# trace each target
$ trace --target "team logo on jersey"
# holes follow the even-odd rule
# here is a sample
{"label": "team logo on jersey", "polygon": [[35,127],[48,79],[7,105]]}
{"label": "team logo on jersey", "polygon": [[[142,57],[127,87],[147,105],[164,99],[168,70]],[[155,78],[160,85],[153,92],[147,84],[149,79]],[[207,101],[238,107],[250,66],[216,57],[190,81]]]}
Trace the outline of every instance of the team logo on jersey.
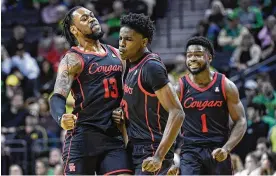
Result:
{"label": "team logo on jersey", "polygon": [[125,84],[124,87],[124,92],[128,94],[132,94],[133,92],[133,88],[130,87]]}
{"label": "team logo on jersey", "polygon": [[76,170],[75,164],[73,163],[69,163],[69,171],[71,172],[75,172]]}
{"label": "team logo on jersey", "polygon": [[195,101],[193,97],[191,97],[187,98],[184,102],[184,108],[196,108],[201,111],[205,109],[206,108],[218,107],[222,107],[223,103],[223,101],[208,101],[210,100],[202,101]]}
{"label": "team logo on jersey", "polygon": [[91,64],[89,68],[89,74],[101,73],[105,73],[103,74],[108,75],[113,72],[118,72],[118,71],[122,72],[122,66],[120,65],[99,65],[99,64],[94,62],[94,63]]}
{"label": "team logo on jersey", "polygon": [[219,87],[216,87],[215,90],[215,92],[219,92]]}

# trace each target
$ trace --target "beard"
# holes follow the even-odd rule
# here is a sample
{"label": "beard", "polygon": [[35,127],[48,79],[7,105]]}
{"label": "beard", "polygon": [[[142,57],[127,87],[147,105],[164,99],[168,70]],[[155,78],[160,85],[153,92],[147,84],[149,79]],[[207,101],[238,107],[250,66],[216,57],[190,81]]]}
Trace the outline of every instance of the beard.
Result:
{"label": "beard", "polygon": [[187,68],[191,74],[196,75],[204,71],[207,67],[207,62],[205,62],[204,65],[203,65],[199,68],[195,70],[191,70],[188,66],[186,62],[186,65]]}
{"label": "beard", "polygon": [[87,34],[84,36],[90,39],[97,40],[98,40],[102,38],[104,34],[104,32],[102,31],[98,32],[89,34]]}

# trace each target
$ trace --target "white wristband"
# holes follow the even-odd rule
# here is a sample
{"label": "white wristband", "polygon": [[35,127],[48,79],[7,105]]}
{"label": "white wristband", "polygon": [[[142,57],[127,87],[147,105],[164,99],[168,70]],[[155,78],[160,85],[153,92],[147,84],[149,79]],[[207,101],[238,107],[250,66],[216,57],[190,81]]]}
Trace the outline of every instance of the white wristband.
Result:
{"label": "white wristband", "polygon": [[174,153],[174,163],[178,168],[180,165],[180,156],[178,154]]}

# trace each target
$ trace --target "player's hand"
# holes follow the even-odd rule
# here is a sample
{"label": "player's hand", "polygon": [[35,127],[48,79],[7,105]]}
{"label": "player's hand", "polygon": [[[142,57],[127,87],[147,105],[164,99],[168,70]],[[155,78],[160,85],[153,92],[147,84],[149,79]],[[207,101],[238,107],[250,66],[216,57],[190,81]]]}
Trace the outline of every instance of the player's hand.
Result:
{"label": "player's hand", "polygon": [[218,148],[214,150],[213,150],[212,154],[214,160],[215,159],[219,162],[221,162],[225,160],[227,158],[228,154],[227,150],[226,150],[223,148]]}
{"label": "player's hand", "polygon": [[123,112],[121,107],[117,108],[112,112],[112,117],[113,121],[117,124],[122,124],[124,120],[123,116]]}
{"label": "player's hand", "polygon": [[150,172],[154,172],[160,169],[162,165],[162,160],[160,158],[153,156],[154,157],[149,157],[143,161],[142,165],[142,169],[143,173],[145,171]]}
{"label": "player's hand", "polygon": [[168,172],[167,171],[167,175],[178,175],[179,173],[179,166],[178,166],[174,164],[170,167],[170,168]]}
{"label": "player's hand", "polygon": [[61,119],[61,127],[65,130],[70,130],[74,128],[75,127],[75,123],[77,119],[77,117],[73,114],[63,114],[62,118]]}

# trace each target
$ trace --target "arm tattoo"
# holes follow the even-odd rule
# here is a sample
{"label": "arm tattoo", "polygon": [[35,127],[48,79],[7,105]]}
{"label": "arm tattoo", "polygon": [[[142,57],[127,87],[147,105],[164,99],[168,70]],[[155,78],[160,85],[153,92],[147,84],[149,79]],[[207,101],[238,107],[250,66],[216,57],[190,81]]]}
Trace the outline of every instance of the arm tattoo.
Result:
{"label": "arm tattoo", "polygon": [[77,55],[73,53],[67,53],[61,61],[59,65],[56,81],[54,89],[54,93],[56,93],[60,94],[65,97],[67,97],[69,93],[73,82],[76,75],[77,75],[81,72],[82,66],[81,62]]}

